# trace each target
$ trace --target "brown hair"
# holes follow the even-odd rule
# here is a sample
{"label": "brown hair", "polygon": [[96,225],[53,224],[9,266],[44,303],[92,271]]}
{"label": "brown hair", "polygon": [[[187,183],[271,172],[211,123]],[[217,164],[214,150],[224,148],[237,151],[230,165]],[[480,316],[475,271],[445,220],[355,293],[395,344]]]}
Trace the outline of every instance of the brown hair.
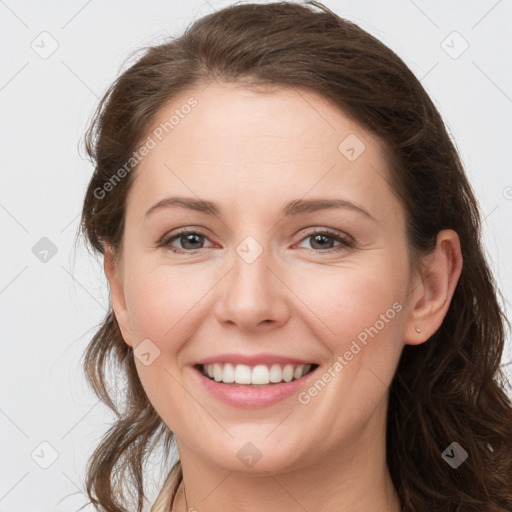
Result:
{"label": "brown hair", "polygon": [[[130,172],[103,197],[98,192],[129,159],[145,136],[157,112],[178,94],[217,79],[253,85],[272,85],[294,87],[319,93],[381,139],[389,153],[391,184],[405,205],[411,261],[415,269],[420,257],[434,248],[438,231],[451,228],[459,234],[464,265],[448,311],[440,328],[425,344],[404,347],[390,391],[387,426],[387,463],[404,512],[450,511],[509,512],[512,508],[512,408],[499,367],[504,344],[506,318],[497,299],[497,289],[480,242],[481,219],[479,209],[455,147],[434,104],[412,72],[394,52],[352,22],[344,20],[316,1],[307,4],[281,3],[232,5],[195,21],[180,37],[150,48],[114,82],[101,100],[86,138],[86,148],[96,166],[85,196],[80,230],[94,249],[103,254],[105,242],[119,252],[124,229],[125,199],[133,180]],[[86,481],[89,498],[104,511],[120,512],[126,509],[124,487],[133,482],[138,512],[143,507],[144,491],[143,464],[160,439],[167,451],[174,436],[152,407],[140,383],[134,362],[133,351],[124,341],[111,307],[104,321],[90,343],[84,357],[84,370],[95,392],[118,416],[90,459]],[[470,454],[467,460],[455,470],[442,459],[441,452],[455,440]],[[121,371],[127,387],[122,407],[113,397],[108,374],[109,364]],[[173,495],[182,477],[179,461],[167,483]]]}

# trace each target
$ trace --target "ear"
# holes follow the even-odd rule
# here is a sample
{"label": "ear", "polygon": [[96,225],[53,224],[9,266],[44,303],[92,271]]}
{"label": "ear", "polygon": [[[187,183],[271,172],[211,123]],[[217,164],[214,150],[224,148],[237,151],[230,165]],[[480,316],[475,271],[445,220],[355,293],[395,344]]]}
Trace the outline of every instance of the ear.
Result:
{"label": "ear", "polygon": [[104,271],[109,283],[111,298],[114,314],[119,326],[124,340],[129,346],[133,346],[129,316],[126,304],[124,292],[124,278],[118,261],[111,246],[105,244],[104,257]]}
{"label": "ear", "polygon": [[412,309],[405,327],[404,338],[405,344],[416,345],[427,341],[438,329],[441,325],[447,312],[461,272],[463,263],[459,238],[455,230],[443,230],[438,233],[435,249],[424,259],[421,275],[417,276],[412,288],[410,301]]}

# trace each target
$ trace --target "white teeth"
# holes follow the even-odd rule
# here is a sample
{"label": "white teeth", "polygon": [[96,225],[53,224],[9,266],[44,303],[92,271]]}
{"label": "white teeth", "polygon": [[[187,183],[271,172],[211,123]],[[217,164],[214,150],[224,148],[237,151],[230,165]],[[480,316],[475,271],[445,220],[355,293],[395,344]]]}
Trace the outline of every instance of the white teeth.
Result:
{"label": "white teeth", "polygon": [[270,382],[275,383],[281,382],[282,378],[282,370],[280,365],[278,364],[273,364],[270,369]]}
{"label": "white teeth", "polygon": [[223,382],[227,383],[231,383],[235,382],[235,369],[232,364],[228,363],[224,365],[223,374]]}
{"label": "white teeth", "polygon": [[245,365],[236,365],[235,370],[235,382],[239,384],[251,384],[251,369],[249,366]]}
{"label": "white teeth", "polygon": [[269,371],[266,365],[258,365],[253,368],[252,373],[252,379],[251,383],[260,385],[269,383]]}
{"label": "white teeth", "polygon": [[223,372],[221,366],[218,364],[214,364],[213,367],[213,374],[214,380],[218,382],[222,380],[223,378]]}
{"label": "white teeth", "polygon": [[294,367],[291,365],[287,365],[284,367],[283,374],[283,378],[285,381],[286,382],[291,382],[294,377]]}
{"label": "white teeth", "polygon": [[251,385],[263,385],[271,383],[288,382],[298,379],[307,373],[311,368],[310,364],[296,366],[289,364],[283,366],[277,363],[273,364],[269,367],[266,365],[257,365],[253,367],[241,364],[235,365],[228,363],[216,363],[203,366],[203,373],[217,382],[232,383]]}

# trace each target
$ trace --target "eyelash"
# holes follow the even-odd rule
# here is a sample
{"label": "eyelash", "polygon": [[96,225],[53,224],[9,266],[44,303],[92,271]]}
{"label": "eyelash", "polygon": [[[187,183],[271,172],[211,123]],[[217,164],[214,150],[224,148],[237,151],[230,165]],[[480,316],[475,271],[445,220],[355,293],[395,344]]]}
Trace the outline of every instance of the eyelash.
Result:
{"label": "eyelash", "polygon": [[[325,250],[313,249],[305,249],[316,254],[331,254],[331,253],[354,248],[356,243],[351,238],[343,236],[338,232],[327,229],[324,228],[310,232],[301,239],[300,242],[315,235],[325,235],[329,238],[332,238],[341,244],[337,247]],[[170,245],[174,240],[178,239],[182,236],[192,234],[201,236],[207,239],[207,237],[201,233],[194,230],[184,229],[168,237],[163,239],[159,246],[160,247],[164,247],[176,254],[197,255],[199,252],[209,248],[204,248],[193,250],[184,250],[175,248]]]}

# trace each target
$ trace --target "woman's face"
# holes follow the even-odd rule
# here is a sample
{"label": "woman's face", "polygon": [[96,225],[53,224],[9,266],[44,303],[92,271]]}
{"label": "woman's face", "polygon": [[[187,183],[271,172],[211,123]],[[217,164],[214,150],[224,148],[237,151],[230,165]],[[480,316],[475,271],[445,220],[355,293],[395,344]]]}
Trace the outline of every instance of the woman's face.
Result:
{"label": "woman's face", "polygon": [[[134,347],[139,377],[154,408],[177,437],[181,455],[186,452],[227,470],[267,472],[304,467],[325,459],[327,454],[346,455],[362,449],[365,440],[383,439],[388,389],[404,344],[410,342],[411,311],[418,297],[409,270],[403,207],[388,184],[389,172],[378,141],[339,110],[314,93],[288,88],[253,91],[240,85],[212,83],[179,96],[160,112],[145,142],[147,151],[128,196],[120,272],[111,284],[114,308],[126,342]],[[293,382],[258,384],[216,382],[236,378],[241,382],[263,382],[302,375],[299,366],[315,370]],[[202,374],[200,363],[217,362],[213,380]],[[338,206],[319,208],[321,202],[338,202]],[[191,233],[179,237],[180,229]]]}

